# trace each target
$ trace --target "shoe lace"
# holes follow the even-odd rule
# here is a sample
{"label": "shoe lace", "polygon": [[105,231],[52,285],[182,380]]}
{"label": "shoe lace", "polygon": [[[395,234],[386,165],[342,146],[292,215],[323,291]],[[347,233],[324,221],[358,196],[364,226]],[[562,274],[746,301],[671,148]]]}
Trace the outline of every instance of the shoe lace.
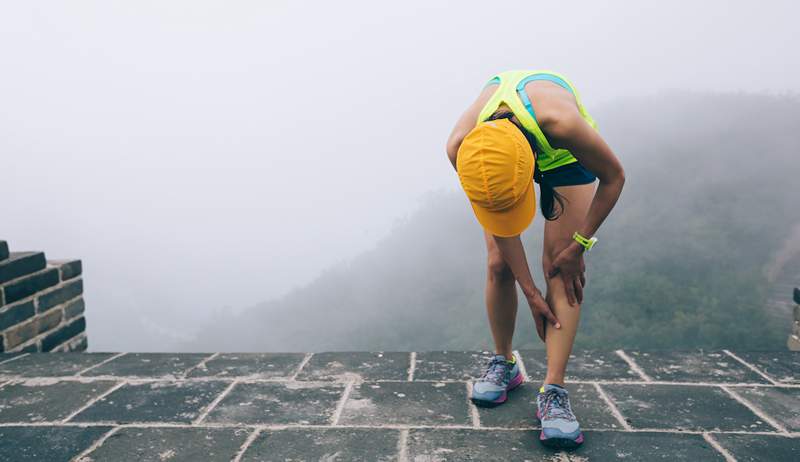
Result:
{"label": "shoe lace", "polygon": [[551,389],[545,392],[543,408],[544,408],[543,415],[549,418],[560,418],[569,421],[577,420],[572,411],[568,396],[566,393]]}
{"label": "shoe lace", "polygon": [[495,357],[490,360],[486,370],[484,373],[482,378],[496,385],[502,385],[506,375],[508,367],[506,361],[500,358]]}

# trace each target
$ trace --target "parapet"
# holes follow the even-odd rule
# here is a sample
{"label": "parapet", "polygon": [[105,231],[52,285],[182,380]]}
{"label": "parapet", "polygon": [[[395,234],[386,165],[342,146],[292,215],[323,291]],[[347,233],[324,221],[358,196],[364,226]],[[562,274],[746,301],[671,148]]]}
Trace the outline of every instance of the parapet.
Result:
{"label": "parapet", "polygon": [[10,252],[6,241],[0,241],[0,352],[49,352],[84,351],[87,347],[85,328],[82,269],[81,260],[46,260],[45,253],[36,251],[20,252]]}

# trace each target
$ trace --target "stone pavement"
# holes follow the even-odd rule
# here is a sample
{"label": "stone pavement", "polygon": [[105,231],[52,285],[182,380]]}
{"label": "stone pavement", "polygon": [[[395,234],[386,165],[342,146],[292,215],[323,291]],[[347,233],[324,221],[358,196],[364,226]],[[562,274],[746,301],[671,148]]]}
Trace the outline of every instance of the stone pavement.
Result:
{"label": "stone pavement", "polygon": [[800,352],[732,352],[726,350],[677,352],[593,351],[577,352],[570,365],[568,384],[575,410],[585,430],[586,443],[575,452],[557,452],[540,447],[534,410],[535,391],[545,371],[542,351],[517,351],[530,382],[511,393],[508,404],[492,409],[478,409],[468,401],[470,380],[480,375],[489,354],[476,352],[296,353],[52,353],[6,354],[0,356],[0,461],[329,461],[495,461],[712,460],[767,461],[800,460]]}

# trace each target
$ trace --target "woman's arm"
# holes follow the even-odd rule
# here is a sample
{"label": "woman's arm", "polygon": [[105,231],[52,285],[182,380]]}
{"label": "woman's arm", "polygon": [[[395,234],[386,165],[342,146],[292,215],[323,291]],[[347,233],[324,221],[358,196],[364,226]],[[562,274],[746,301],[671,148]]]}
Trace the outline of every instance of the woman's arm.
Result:
{"label": "woman's arm", "polygon": [[536,325],[537,332],[541,339],[545,340],[545,328],[544,323],[545,317],[556,329],[560,329],[561,325],[542,296],[541,292],[536,287],[531,276],[527,261],[525,252],[519,235],[508,238],[493,236],[502,256],[511,269],[525,296],[531,309]]}
{"label": "woman's arm", "polygon": [[598,177],[599,185],[582,227],[577,231],[588,238],[594,235],[615,205],[621,193],[625,180],[624,170],[619,160],[597,131],[588,124],[581,116],[575,104],[566,104],[561,100],[550,109],[556,109],[558,114],[553,114],[541,128],[554,142],[556,146],[568,149],[579,162]]}
{"label": "woman's arm", "polygon": [[[580,163],[598,177],[599,184],[583,224],[576,231],[588,238],[595,234],[615,205],[622,191],[625,180],[624,170],[619,160],[597,131],[586,122],[580,114],[574,100],[556,96],[540,98],[540,102],[545,101],[541,127],[555,146],[568,149]],[[582,303],[585,280],[583,276],[582,246],[572,240],[568,246],[553,261],[552,266],[547,272],[548,278],[561,274],[570,304]]]}
{"label": "woman's arm", "polygon": [[448,157],[455,170],[456,168],[457,152],[463,140],[470,131],[475,127],[477,119],[483,107],[499,85],[493,84],[485,87],[475,102],[473,102],[459,118],[448,139],[446,145],[446,149]]}

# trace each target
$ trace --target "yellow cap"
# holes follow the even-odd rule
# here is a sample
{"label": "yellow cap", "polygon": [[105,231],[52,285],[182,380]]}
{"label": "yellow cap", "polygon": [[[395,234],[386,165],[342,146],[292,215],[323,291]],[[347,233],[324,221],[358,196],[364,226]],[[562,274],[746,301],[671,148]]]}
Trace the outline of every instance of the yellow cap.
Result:
{"label": "yellow cap", "polygon": [[470,201],[474,212],[481,225],[492,234],[502,237],[509,237],[518,235],[529,226],[535,214],[535,197],[533,185],[533,177],[535,157],[530,145],[523,133],[509,119],[499,119],[480,123],[464,138],[457,154],[457,170],[462,187]]}

